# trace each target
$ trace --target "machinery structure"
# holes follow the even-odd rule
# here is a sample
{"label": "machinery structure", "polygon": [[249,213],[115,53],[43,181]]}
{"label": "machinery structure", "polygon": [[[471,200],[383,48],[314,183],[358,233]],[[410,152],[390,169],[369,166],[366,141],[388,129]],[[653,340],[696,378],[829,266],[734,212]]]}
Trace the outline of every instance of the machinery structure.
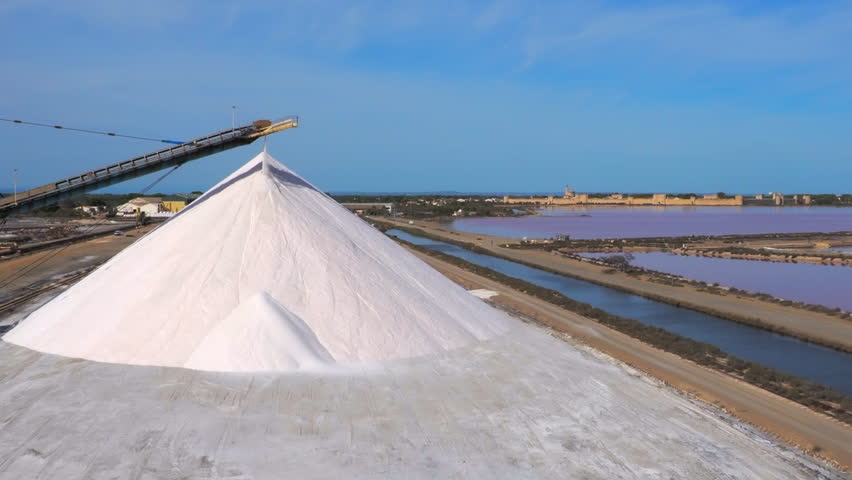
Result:
{"label": "machinery structure", "polygon": [[10,197],[0,198],[0,218],[57,202],[90,191],[159,171],[171,167],[177,167],[191,161],[240,146],[247,145],[264,136],[298,126],[299,122],[298,117],[290,116],[275,121],[259,120],[246,125],[219,132],[197,139],[89,171],[16,194]]}

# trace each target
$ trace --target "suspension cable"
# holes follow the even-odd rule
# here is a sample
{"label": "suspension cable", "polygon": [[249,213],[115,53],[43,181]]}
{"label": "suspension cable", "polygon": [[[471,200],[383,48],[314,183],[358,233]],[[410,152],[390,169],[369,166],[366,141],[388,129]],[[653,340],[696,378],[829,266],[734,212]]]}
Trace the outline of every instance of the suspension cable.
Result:
{"label": "suspension cable", "polygon": [[85,133],[96,134],[114,137],[119,137],[158,142],[160,143],[175,144],[179,145],[187,142],[164,139],[160,139],[109,132],[86,129],[69,127],[58,125],[54,125],[15,119],[0,118],[0,121],[16,124],[36,126]]}

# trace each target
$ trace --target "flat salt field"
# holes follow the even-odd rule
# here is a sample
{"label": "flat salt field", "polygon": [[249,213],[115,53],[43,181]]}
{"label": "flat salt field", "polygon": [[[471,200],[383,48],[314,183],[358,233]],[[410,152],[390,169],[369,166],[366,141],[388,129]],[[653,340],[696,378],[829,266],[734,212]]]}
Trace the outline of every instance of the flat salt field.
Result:
{"label": "flat salt field", "polygon": [[322,374],[295,371],[260,374],[208,372],[178,368],[108,364],[45,354],[5,343],[0,344],[0,402],[3,414],[0,435],[0,479],[43,478],[83,479],[96,478],[180,479],[187,478],[269,479],[286,478],[574,478],[607,479],[668,478],[713,479],[725,478],[840,479],[845,477],[817,461],[774,441],[706,404],[690,400],[658,382],[592,350],[551,337],[535,327],[519,323],[506,335],[432,356],[388,361],[344,374]]}
{"label": "flat salt field", "polygon": [[551,207],[537,210],[538,215],[511,218],[473,217],[454,220],[450,227],[460,231],[504,237],[549,238],[564,234],[576,239],[653,237],[672,236],[812,232],[852,231],[852,208],[818,207],[762,207],[754,206],[732,207],[660,207],[578,206],[574,207]]}
{"label": "flat salt field", "polygon": [[[769,262],[724,258],[678,255],[665,252],[634,252],[631,264],[641,267],[677,275],[691,279],[733,287],[748,291],[766,293],[776,297],[852,311],[852,298],[849,294],[852,283],[852,268],[845,266],[802,263]],[[607,254],[585,253],[583,255],[591,258],[603,256]]]}

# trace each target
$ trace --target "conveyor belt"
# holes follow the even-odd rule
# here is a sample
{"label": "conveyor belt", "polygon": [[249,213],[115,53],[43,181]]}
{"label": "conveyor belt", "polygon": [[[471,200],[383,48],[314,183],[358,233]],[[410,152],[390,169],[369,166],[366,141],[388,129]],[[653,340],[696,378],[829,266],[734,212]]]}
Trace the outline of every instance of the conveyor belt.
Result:
{"label": "conveyor belt", "polygon": [[288,117],[277,121],[259,120],[247,125],[219,132],[178,145],[153,152],[67,178],[10,196],[0,199],[0,217],[5,217],[13,213],[20,213],[30,209],[54,203],[67,198],[155,172],[243,145],[250,144],[259,137],[298,126],[298,117]]}

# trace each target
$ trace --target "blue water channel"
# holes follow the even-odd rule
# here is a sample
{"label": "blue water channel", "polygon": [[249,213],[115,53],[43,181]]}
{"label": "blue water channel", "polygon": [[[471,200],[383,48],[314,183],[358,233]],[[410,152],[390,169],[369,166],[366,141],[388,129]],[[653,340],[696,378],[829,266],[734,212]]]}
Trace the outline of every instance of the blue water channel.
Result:
{"label": "blue water channel", "polygon": [[691,310],[677,307],[628,293],[530,267],[488,255],[475,253],[454,245],[416,236],[394,229],[386,232],[409,242],[461,258],[470,262],[559,292],[575,300],[590,304],[605,311],[661,328],[695,340],[712,344],[729,354],[832,387],[848,394],[852,394],[852,355],[835,350]]}

